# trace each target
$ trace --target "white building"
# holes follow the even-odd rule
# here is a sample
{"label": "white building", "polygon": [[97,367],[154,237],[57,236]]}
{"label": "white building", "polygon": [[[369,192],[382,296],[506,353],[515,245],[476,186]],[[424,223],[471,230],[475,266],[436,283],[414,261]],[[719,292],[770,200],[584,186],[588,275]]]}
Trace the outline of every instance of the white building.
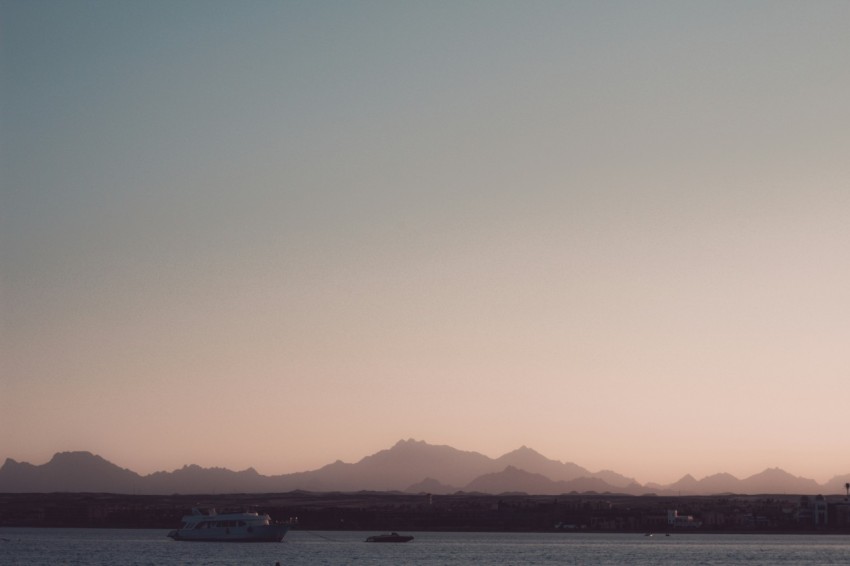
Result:
{"label": "white building", "polygon": [[697,528],[701,526],[701,521],[695,520],[694,517],[689,515],[685,516],[680,516],[677,510],[667,510],[667,522],[669,527],[674,528]]}

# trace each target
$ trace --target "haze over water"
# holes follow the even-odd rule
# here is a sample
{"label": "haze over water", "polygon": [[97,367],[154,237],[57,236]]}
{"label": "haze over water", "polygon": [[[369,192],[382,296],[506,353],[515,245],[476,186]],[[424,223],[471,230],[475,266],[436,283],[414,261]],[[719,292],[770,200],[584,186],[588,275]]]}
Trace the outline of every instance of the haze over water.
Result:
{"label": "haze over water", "polygon": [[773,466],[821,481],[850,471],[846,441],[850,289],[850,105],[850,4],[841,1],[647,2],[251,2],[0,2],[0,457],[43,464],[57,450],[87,450],[143,474],[191,463],[278,474],[318,468],[339,458],[350,463],[408,436],[496,457],[525,444],[552,458],[659,482],[726,471],[742,478]]}

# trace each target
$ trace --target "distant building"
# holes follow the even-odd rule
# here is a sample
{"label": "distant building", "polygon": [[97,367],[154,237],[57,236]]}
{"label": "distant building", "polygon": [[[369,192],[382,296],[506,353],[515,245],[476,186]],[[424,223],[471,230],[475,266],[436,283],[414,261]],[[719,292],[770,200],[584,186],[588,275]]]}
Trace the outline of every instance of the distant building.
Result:
{"label": "distant building", "polygon": [[[797,523],[801,525],[809,525],[820,528],[827,527],[829,523],[830,510],[830,506],[823,495],[817,495],[813,500],[806,496],[802,496],[796,514]],[[835,515],[834,504],[832,514]]]}
{"label": "distant building", "polygon": [[812,511],[813,511],[813,515],[814,525],[822,527],[828,525],[828,505],[823,495],[818,495],[815,499]]}
{"label": "distant building", "polygon": [[695,520],[693,516],[688,515],[684,516],[679,515],[677,510],[667,510],[667,526],[673,528],[682,528],[689,529],[698,528],[702,525],[702,521]]}
{"label": "distant building", "polygon": [[801,525],[809,525],[813,523],[813,510],[810,504],[809,496],[800,496],[800,502],[795,514],[796,522]]}
{"label": "distant building", "polygon": [[830,506],[830,525],[837,528],[844,529],[850,528],[850,503],[844,501]]}

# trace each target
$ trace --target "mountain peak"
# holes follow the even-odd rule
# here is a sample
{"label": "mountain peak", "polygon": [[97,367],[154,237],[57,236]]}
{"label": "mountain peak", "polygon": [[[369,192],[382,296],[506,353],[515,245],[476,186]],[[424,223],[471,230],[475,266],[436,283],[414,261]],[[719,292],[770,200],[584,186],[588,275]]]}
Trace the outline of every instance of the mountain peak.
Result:
{"label": "mountain peak", "polygon": [[540,460],[550,460],[533,449],[523,444],[522,446],[501,456],[498,460],[510,462],[518,462],[527,461],[531,459]]}
{"label": "mountain peak", "polygon": [[463,490],[472,492],[493,493],[523,492],[528,493],[548,493],[552,491],[553,481],[544,475],[530,472],[512,465],[507,465],[502,471],[481,475],[467,485]]}
{"label": "mountain peak", "polygon": [[88,451],[64,451],[55,453],[49,462],[77,462],[98,459],[103,459]]}
{"label": "mountain peak", "polygon": [[761,472],[755,474],[750,478],[787,478],[791,479],[796,477],[782,469],[778,467],[771,468],[767,468]]}
{"label": "mountain peak", "polygon": [[19,464],[9,459],[0,471],[0,491],[29,492],[63,491],[68,492],[113,492],[117,493],[133,491],[135,486],[141,477],[134,472],[122,468],[88,451],[58,452],[47,463],[37,466],[25,463]]}
{"label": "mountain peak", "polygon": [[68,451],[54,454],[52,458],[45,466],[49,468],[64,469],[77,469],[81,470],[96,469],[122,470],[122,468],[100,456],[87,451]]}
{"label": "mountain peak", "polygon": [[523,470],[530,470],[542,474],[555,481],[569,481],[584,476],[592,475],[587,469],[572,463],[566,463],[550,459],[524,445],[523,446],[498,458],[496,462],[505,465],[510,465]]}
{"label": "mountain peak", "polygon": [[541,454],[535,450],[525,445],[523,445],[508,454],[532,456],[540,456]]}

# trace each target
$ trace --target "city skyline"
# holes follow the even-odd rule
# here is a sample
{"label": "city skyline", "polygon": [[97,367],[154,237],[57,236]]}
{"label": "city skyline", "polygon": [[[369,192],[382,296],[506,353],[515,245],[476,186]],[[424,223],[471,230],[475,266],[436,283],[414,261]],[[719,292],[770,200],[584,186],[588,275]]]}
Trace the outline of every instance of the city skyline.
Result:
{"label": "city skyline", "polygon": [[143,474],[191,463],[280,474],[319,468],[337,459],[350,463],[408,437],[497,457],[525,444],[553,459],[660,483],[724,472],[743,478],[773,466],[822,482],[850,470],[845,437],[850,384],[846,346],[850,341],[850,188],[850,43],[847,2],[428,2],[21,2],[1,0],[0,169],[0,457],[42,464],[56,452],[86,449]]}

